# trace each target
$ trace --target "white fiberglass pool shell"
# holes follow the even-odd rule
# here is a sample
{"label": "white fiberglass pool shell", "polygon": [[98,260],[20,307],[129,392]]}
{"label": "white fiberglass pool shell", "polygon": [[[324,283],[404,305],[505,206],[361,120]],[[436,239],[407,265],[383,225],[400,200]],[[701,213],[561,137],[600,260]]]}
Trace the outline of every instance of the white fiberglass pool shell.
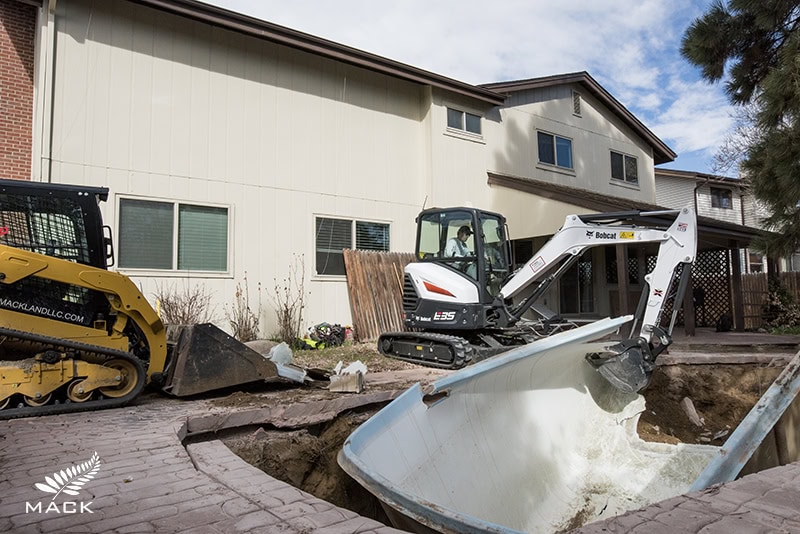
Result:
{"label": "white fiberglass pool shell", "polygon": [[573,528],[685,493],[719,448],[711,446],[644,443],[636,433],[637,416],[645,409],[643,396],[616,391],[584,358],[586,353],[600,351],[611,342],[590,342],[613,332],[632,318],[606,319],[532,343],[466,368],[436,381],[428,395],[415,385],[357,429],[346,441],[338,460],[342,468],[385,503],[388,508],[436,530],[458,532],[555,532]]}

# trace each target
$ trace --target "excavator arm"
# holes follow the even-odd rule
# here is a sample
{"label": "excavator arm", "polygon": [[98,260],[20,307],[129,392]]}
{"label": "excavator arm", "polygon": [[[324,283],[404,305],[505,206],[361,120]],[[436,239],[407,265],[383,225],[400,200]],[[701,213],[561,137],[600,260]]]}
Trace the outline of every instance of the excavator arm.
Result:
{"label": "excavator arm", "polygon": [[[681,265],[690,265],[695,259],[697,244],[696,218],[693,210],[687,208],[680,210],[616,213],[582,216],[570,214],[559,232],[501,288],[501,299],[512,298],[537,281],[539,285],[533,293],[507,311],[510,320],[517,320],[539,297],[588,247],[602,245],[650,243],[659,243],[659,251],[654,269],[645,276],[646,287],[635,316],[630,338],[613,345],[607,353],[587,355],[587,360],[618,389],[629,392],[637,391],[648,385],[656,357],[671,343],[671,334],[677,312],[677,303],[682,301],[690,273],[689,268],[684,268],[677,288],[672,320],[666,330],[660,327],[665,300],[670,296],[676,272]],[[661,229],[631,225],[611,225],[614,221],[633,220],[644,222],[660,220],[665,216],[675,216],[666,229]]]}

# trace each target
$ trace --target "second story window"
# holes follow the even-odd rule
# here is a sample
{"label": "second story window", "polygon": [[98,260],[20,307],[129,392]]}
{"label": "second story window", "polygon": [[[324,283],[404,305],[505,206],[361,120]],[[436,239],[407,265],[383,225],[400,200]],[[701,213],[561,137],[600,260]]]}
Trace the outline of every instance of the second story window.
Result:
{"label": "second story window", "polygon": [[711,187],[710,190],[712,208],[729,209],[733,209],[732,198],[732,192],[728,189]]}
{"label": "second story window", "polygon": [[611,170],[611,177],[614,179],[621,180],[629,183],[638,184],[638,163],[637,158],[613,151],[610,152]]}
{"label": "second story window", "polygon": [[447,110],[447,127],[481,136],[481,116],[448,107]]}
{"label": "second story window", "polygon": [[537,132],[538,150],[538,158],[539,162],[569,169],[573,169],[572,142],[570,139],[539,131],[541,132]]}

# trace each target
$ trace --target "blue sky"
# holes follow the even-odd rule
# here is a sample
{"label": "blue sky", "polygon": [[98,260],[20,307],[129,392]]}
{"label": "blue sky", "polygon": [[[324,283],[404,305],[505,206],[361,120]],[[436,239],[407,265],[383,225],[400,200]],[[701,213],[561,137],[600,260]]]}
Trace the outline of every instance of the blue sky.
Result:
{"label": "blue sky", "polygon": [[710,173],[717,148],[732,128],[731,110],[721,84],[711,85],[701,80],[698,71],[680,56],[680,42],[686,27],[708,7],[710,0],[562,0],[558,2],[538,2],[527,0],[496,0],[490,3],[474,0],[408,0],[389,2],[370,0],[279,0],[204,0],[209,3],[377,54],[472,84],[530,78],[585,70],[678,154],[677,160],[662,167]]}

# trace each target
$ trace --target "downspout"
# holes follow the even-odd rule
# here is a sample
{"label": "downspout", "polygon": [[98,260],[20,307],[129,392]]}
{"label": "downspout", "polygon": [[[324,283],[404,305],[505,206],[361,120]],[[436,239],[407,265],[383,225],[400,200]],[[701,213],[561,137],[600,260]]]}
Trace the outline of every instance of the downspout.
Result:
{"label": "downspout", "polygon": [[697,192],[699,188],[707,184],[708,184],[710,178],[707,176],[703,182],[696,185],[694,189],[693,190],[693,197],[694,209],[696,216],[699,215],[698,209]]}
{"label": "downspout", "polygon": [[43,4],[43,9],[47,22],[44,28],[43,49],[43,77],[41,114],[40,163],[40,182],[52,182],[53,132],[54,110],[56,62],[56,36],[55,17],[57,0],[48,0]]}

